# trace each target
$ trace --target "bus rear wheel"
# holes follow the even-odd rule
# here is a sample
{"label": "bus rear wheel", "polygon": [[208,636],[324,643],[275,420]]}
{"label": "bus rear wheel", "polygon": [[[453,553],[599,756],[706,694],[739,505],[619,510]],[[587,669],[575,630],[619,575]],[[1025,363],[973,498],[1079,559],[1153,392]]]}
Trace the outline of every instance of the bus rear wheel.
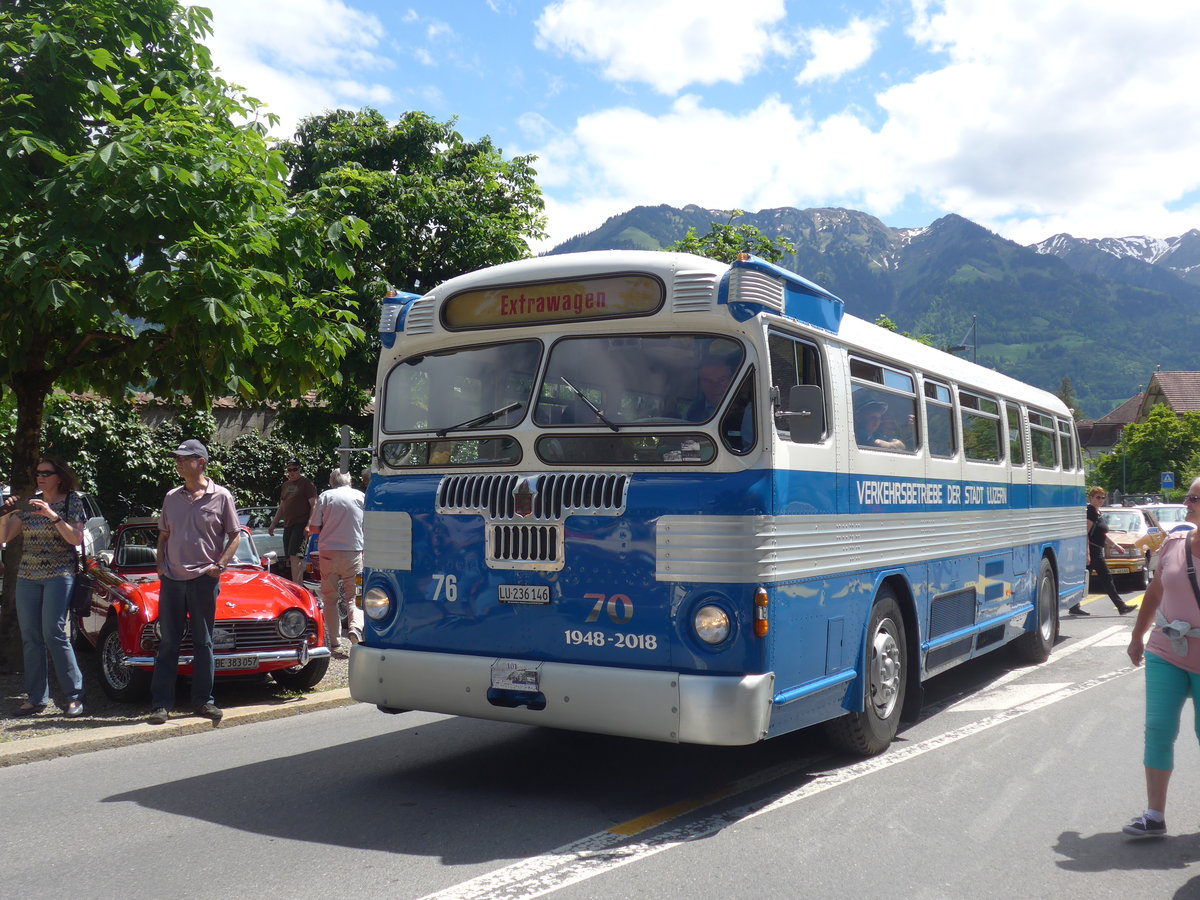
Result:
{"label": "bus rear wheel", "polygon": [[908,653],[903,620],[898,603],[890,589],[885,588],[878,595],[872,608],[868,629],[864,677],[866,682],[863,711],[851,713],[826,724],[831,741],[840,748],[859,755],[874,755],[886,749],[898,730],[907,685],[908,671]]}
{"label": "bus rear wheel", "polygon": [[1042,663],[1048,659],[1058,635],[1059,621],[1057,587],[1053,569],[1048,559],[1042,558],[1039,570],[1034,612],[1037,618],[1034,628],[1013,641],[1012,645],[1014,654],[1022,661],[1032,663]]}

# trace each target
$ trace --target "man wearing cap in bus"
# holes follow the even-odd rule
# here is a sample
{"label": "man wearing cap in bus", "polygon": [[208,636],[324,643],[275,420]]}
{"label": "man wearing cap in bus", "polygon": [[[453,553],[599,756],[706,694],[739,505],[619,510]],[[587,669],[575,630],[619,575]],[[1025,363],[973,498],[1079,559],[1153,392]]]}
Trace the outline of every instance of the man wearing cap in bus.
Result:
{"label": "man wearing cap in bus", "polygon": [[904,441],[887,433],[882,429],[883,417],[888,410],[888,404],[884,401],[872,398],[864,393],[855,394],[855,428],[856,440],[859,446],[886,449],[906,450]]}

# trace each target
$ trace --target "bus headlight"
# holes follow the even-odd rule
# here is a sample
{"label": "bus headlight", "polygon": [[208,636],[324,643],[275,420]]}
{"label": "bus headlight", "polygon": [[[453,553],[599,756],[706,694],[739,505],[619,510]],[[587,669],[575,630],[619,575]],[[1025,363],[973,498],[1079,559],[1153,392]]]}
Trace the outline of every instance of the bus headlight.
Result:
{"label": "bus headlight", "polygon": [[363,596],[362,604],[365,615],[374,620],[379,620],[386,616],[390,609],[391,602],[389,596],[381,587],[371,587]]}
{"label": "bus headlight", "polygon": [[731,623],[728,613],[720,607],[712,604],[706,604],[697,610],[693,618],[693,627],[698,637],[706,644],[715,645],[722,643],[728,638],[731,628]]}
{"label": "bus headlight", "polygon": [[286,611],[278,618],[277,629],[282,637],[291,640],[298,638],[304,633],[307,625],[307,618],[301,610],[292,608]]}

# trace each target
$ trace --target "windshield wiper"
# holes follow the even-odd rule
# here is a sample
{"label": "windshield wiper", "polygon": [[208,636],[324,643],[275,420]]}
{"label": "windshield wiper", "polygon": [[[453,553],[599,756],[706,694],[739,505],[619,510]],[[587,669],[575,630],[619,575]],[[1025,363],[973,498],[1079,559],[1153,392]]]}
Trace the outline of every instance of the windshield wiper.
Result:
{"label": "windshield wiper", "polygon": [[620,428],[608,419],[595,404],[593,404],[583,392],[568,381],[565,377],[560,375],[561,381],[577,395],[595,415],[596,417],[615,432],[619,432]]}
{"label": "windshield wiper", "polygon": [[470,428],[489,423],[499,417],[521,408],[522,402],[514,402],[458,424],[448,426],[434,432],[439,437],[444,437],[449,431]]}

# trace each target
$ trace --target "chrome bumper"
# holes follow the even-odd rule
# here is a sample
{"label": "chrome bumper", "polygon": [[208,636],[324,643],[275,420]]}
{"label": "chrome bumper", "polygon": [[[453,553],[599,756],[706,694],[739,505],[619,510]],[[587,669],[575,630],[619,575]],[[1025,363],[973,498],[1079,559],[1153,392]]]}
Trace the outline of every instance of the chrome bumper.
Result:
{"label": "chrome bumper", "polygon": [[772,705],[774,673],[740,676],[694,675],[613,667],[530,661],[529,666],[538,666],[538,699],[546,704],[542,709],[497,704],[490,698],[493,657],[370,648],[359,643],[350,650],[349,687],[353,699],[392,709],[410,709],[518,723],[671,742],[723,745],[739,745],[757,742],[766,736]]}
{"label": "chrome bumper", "polygon": [[[214,661],[224,658],[238,658],[253,657],[257,659],[257,665],[285,661],[300,664],[298,650],[294,649],[271,651],[255,651],[243,653],[233,652],[214,653]],[[125,664],[130,667],[153,668],[155,661],[155,656],[125,657]],[[326,646],[309,649],[308,660],[330,656],[332,651]],[[194,655],[180,655],[178,665],[191,665],[194,660]],[[231,669],[229,671],[243,671]]]}

